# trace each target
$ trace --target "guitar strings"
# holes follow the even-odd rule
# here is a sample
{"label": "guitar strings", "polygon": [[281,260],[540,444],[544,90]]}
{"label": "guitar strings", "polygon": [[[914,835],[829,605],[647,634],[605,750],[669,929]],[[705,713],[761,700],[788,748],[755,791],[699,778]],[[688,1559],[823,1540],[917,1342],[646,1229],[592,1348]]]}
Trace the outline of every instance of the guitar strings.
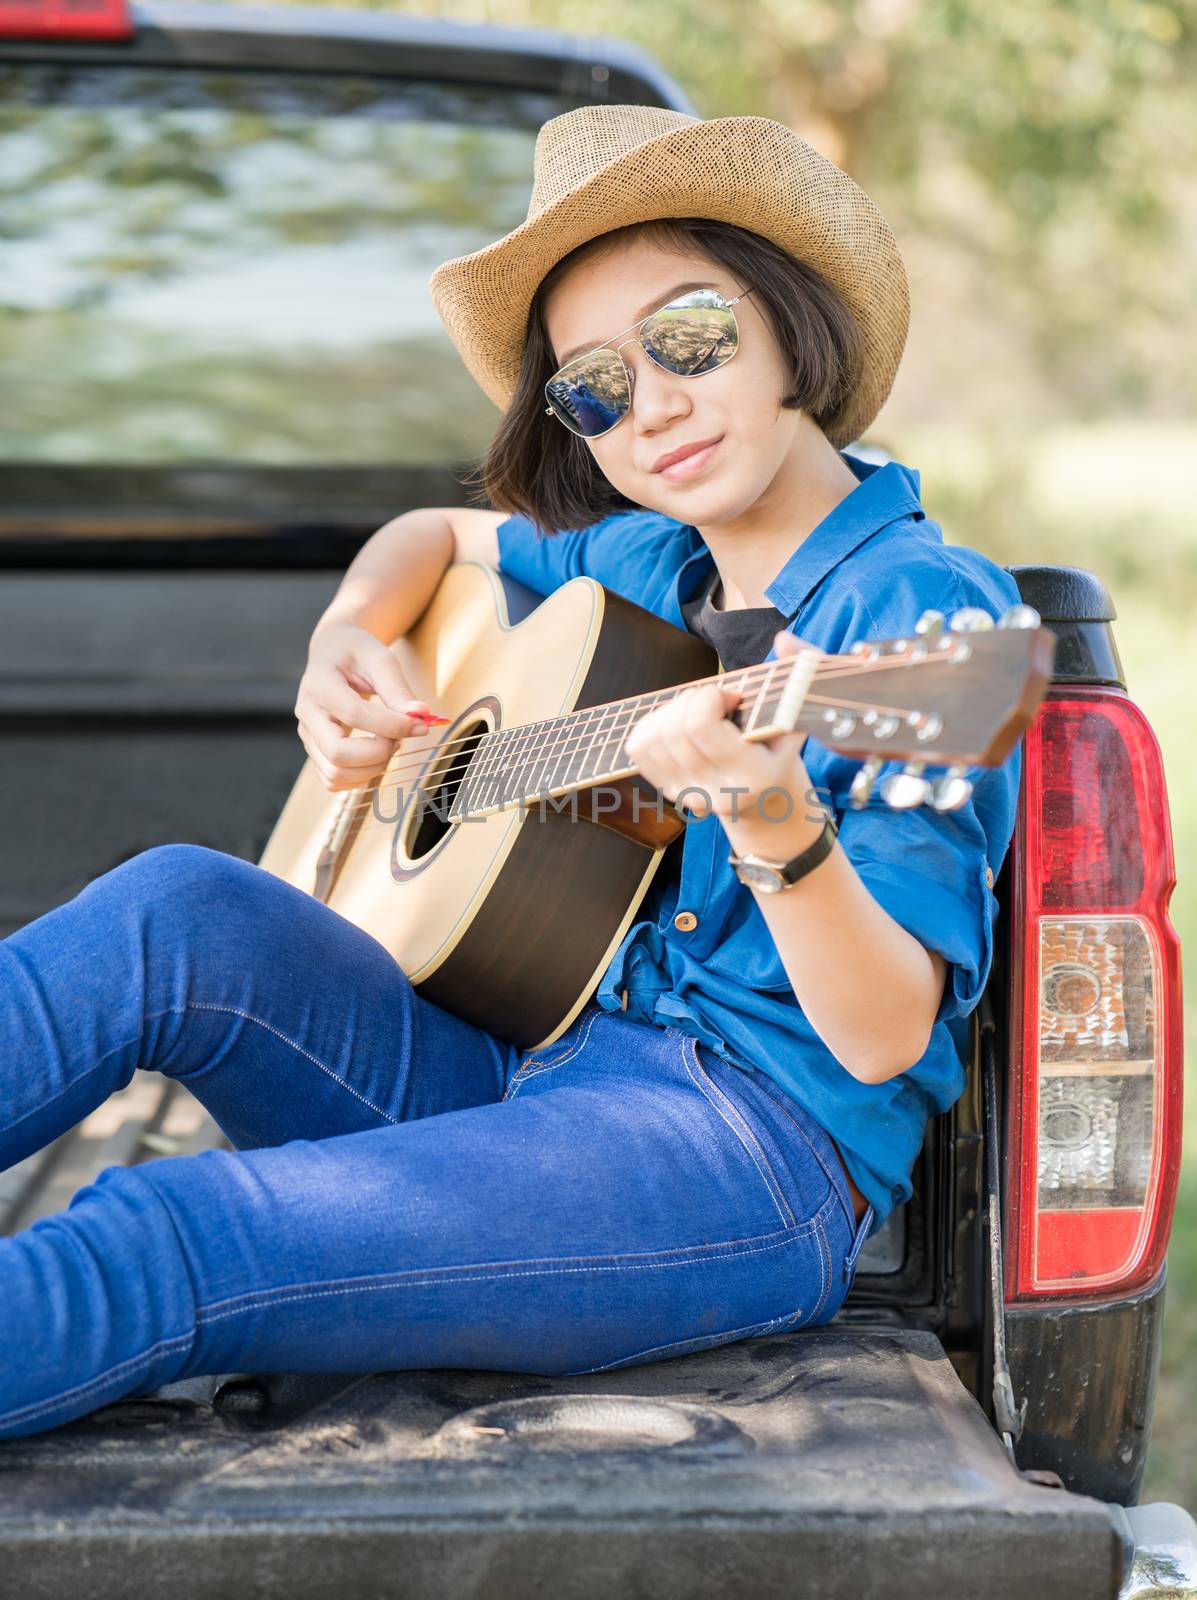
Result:
{"label": "guitar strings", "polygon": [[[541,734],[556,721],[564,726],[567,717],[574,714],[568,713],[563,717],[545,719],[544,725],[536,723],[517,726],[510,730],[488,730],[483,733],[463,736],[418,750],[397,751],[391,759],[398,755],[411,758],[404,766],[396,767],[389,766],[377,775],[384,780],[394,779],[429,768],[453,746],[477,739],[476,747],[467,753],[460,764],[452,760],[449,766],[440,769],[436,775],[441,783],[456,771],[459,765],[469,766],[477,756],[485,741],[502,731],[517,732],[519,726],[535,729]],[[554,764],[566,755],[571,755],[597,743],[597,735],[600,730],[596,728],[574,729],[570,733],[581,732],[583,736],[575,743],[570,743],[568,734],[565,742],[555,748],[549,747],[528,762],[543,759]],[[847,708],[856,707],[904,717],[911,715],[910,709],[871,705],[867,702],[847,701],[838,696],[834,700],[808,693],[803,704],[825,704]],[[374,796],[388,793],[401,785],[395,782],[380,782],[376,787],[363,789],[363,799],[358,803],[360,808],[372,807]],[[634,716],[620,728],[614,723],[601,729],[604,746],[611,743],[615,732],[624,733],[638,719]],[[849,676],[863,675],[899,660],[895,657],[859,665]],[[613,701],[603,707],[585,708],[607,715],[614,709],[629,702]],[[655,693],[654,699],[673,695],[688,684],[669,687]],[[484,780],[494,780],[499,776],[498,771],[488,774],[480,767],[476,777],[480,786]],[[947,656],[921,658],[906,665],[927,665],[933,660],[948,660]],[[768,669],[762,682],[767,680],[768,670],[775,670],[780,662],[763,664]],[[824,674],[817,671],[814,677],[829,676],[837,677],[845,675],[839,672]],[[747,674],[757,674],[760,668],[741,669]],[[602,782],[600,774],[589,780],[590,784]],[[505,757],[515,757],[516,751],[512,749],[504,752]],[[363,786],[355,786],[342,794],[350,795]],[[646,696],[635,696],[628,699],[642,702]],[[699,683],[711,680],[695,680]]]}
{"label": "guitar strings", "polygon": [[[542,793],[539,788],[532,794],[513,795],[508,784],[506,792],[501,783],[494,796],[485,803],[466,808],[466,815],[485,816],[516,808],[522,809],[540,801],[554,798],[551,785]],[[336,825],[355,821],[362,812],[373,811],[375,797],[387,795],[403,788],[403,783],[391,783],[368,789],[359,799],[349,802],[337,816]],[[601,773],[584,779],[573,779],[566,785],[566,792],[575,791],[582,793],[607,783],[620,781],[636,774],[634,769],[630,772]],[[393,827],[399,824],[406,806],[401,806],[393,816],[372,816],[361,823],[362,827],[384,826]],[[484,791],[501,778],[499,773],[479,774],[479,791]],[[452,767],[429,773],[438,779],[438,788],[456,768]],[[429,793],[434,791],[421,791],[418,781],[412,791]],[[468,770],[470,762],[466,760],[462,765]],[[345,791],[348,796],[356,791]]]}
{"label": "guitar strings", "polygon": [[[834,699],[808,694],[804,703],[837,707],[846,710],[878,710],[905,720],[916,713],[914,708],[891,706],[877,707],[868,702],[849,701],[838,697]],[[555,766],[563,755],[573,755],[587,747],[584,742],[551,747],[536,756],[529,756],[526,762],[521,762],[522,753],[514,748],[504,752],[504,759],[531,767],[541,759]],[[405,768],[388,768],[378,776],[394,778],[403,772],[418,772],[433,765],[446,746],[429,745],[423,761],[415,757]],[[459,770],[468,770],[482,746],[480,742],[473,751],[467,752],[460,761],[452,759],[449,766],[437,769],[435,775],[441,784]],[[576,781],[573,786],[586,787],[603,781],[603,773],[598,773]],[[386,793],[402,785],[389,782],[370,790],[371,795]],[[487,779],[499,778],[497,771],[485,775]],[[484,774],[480,767],[477,777],[480,784],[483,780]],[[613,741],[605,736],[602,741],[604,747]],[[614,733],[614,729],[604,730],[604,735]]]}
{"label": "guitar strings", "polygon": [[[459,770],[468,770],[489,738],[502,731],[516,733],[521,726],[537,730],[542,735],[555,721],[565,727],[569,717],[591,710],[600,720],[599,726],[571,729],[564,742],[555,748],[549,746],[527,761],[528,766],[542,760],[546,762],[545,774],[563,758],[597,745],[600,731],[604,747],[611,743],[616,733],[623,735],[638,718],[635,714],[621,727],[615,722],[603,727],[600,721],[621,706],[643,703],[647,696],[638,695],[580,711],[505,730],[489,730],[413,750],[398,751],[394,754],[410,758],[403,766],[385,768],[378,776],[380,780],[374,787],[357,786],[341,793],[347,797],[362,789],[361,797],[355,801],[345,800],[337,821],[352,820],[359,811],[373,808],[375,799],[402,787],[403,776],[427,771],[441,786]],[[894,656],[861,661],[856,658],[834,657],[828,661],[845,664],[849,670],[817,668],[812,680],[864,675],[896,666],[915,666],[950,660],[947,654],[910,659]],[[914,714],[911,708],[876,706],[866,702],[808,694],[803,704],[824,704],[847,710],[873,710],[906,718]],[[741,669],[739,674],[725,673],[724,678],[740,677],[743,681],[724,686],[740,689],[767,683],[769,676],[787,663],[781,660]],[[436,762],[455,746],[466,743],[473,738],[478,742],[460,761],[451,756],[449,765],[436,769]],[[487,773],[483,764],[476,776],[478,790],[501,779],[499,770]],[[650,698],[672,697],[691,684],[678,684],[655,692]],[[570,787],[582,789],[600,784],[605,776],[601,772],[582,782],[573,782]],[[518,756],[515,747],[504,752],[505,761]],[[581,734],[577,742],[570,743],[571,734]],[[693,680],[695,685],[717,680]],[[544,797],[536,794],[524,798],[533,800]]]}
{"label": "guitar strings", "polygon": [[[726,687],[742,690],[767,682],[768,674],[784,663],[774,662],[741,669],[736,673],[726,673],[718,679],[712,678],[700,679],[665,687],[660,690],[609,702],[600,706],[579,708],[528,724],[520,724],[505,728],[485,730],[482,734],[459,735],[438,745],[426,745],[424,749],[442,752],[457,744],[476,738],[481,742],[502,733],[517,733],[522,729],[546,731],[555,723],[566,724],[573,718],[585,716],[588,712],[601,719],[620,708],[630,707],[638,711],[641,702],[648,700],[658,701],[664,696],[672,698],[685,689],[717,682]],[[827,678],[863,676],[880,669],[889,669],[894,666],[918,666],[948,659],[947,655],[906,660],[898,657],[886,658],[875,661],[857,662],[854,657],[849,670],[826,670],[818,667],[812,677],[812,683]],[[596,729],[573,727],[569,733],[592,734]],[[833,703],[862,705],[867,703],[842,701],[837,698]],[[423,764],[422,751],[413,765],[418,767]],[[396,751],[393,755],[406,754],[418,755],[416,751]],[[831,662],[848,661],[846,657],[830,657]],[[758,680],[751,676],[763,670],[764,676]],[[865,707],[885,711],[889,707]],[[807,702],[817,699],[808,693]],[[740,681],[728,682],[735,676]],[[638,716],[633,715],[632,722],[638,720]],[[614,724],[607,731],[614,732]],[[743,705],[734,710],[744,710]],[[564,746],[555,753],[562,753]],[[627,715],[626,709],[619,714]]]}

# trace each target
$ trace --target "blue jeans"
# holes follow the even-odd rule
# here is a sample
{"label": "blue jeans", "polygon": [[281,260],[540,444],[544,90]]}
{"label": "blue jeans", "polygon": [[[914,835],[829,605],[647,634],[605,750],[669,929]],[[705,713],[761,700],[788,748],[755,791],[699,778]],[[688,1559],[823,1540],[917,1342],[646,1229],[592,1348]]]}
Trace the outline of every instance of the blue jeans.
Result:
{"label": "blue jeans", "polygon": [[828,1322],[847,1294],[871,1213],[857,1227],[845,1178],[829,1136],[765,1075],[732,1068],[687,1034],[588,1006],[550,1047],[525,1053],[421,998],[384,946],[337,913],[250,862],[204,847],[178,843],[144,851],[0,943],[0,1170],[11,1166],[73,1126],[142,1068],[177,1078],[205,1105],[235,1147],[105,1169],[61,1211],[0,1242],[0,1438],[41,1432],[114,1400],[193,1375],[229,1372],[357,1372],[446,1366],[569,1375],[643,1363],[762,1333]]}

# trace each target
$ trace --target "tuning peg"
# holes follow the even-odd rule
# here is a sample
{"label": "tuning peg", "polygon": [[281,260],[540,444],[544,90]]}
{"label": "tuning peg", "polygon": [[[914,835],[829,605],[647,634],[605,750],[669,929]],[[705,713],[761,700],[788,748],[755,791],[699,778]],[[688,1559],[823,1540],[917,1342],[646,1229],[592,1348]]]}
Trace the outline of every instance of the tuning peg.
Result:
{"label": "tuning peg", "polygon": [[881,795],[891,807],[897,809],[907,809],[919,806],[928,798],[930,784],[922,775],[926,762],[920,759],[908,763],[900,772],[889,775],[881,785]]}
{"label": "tuning peg", "polygon": [[964,607],[953,613],[950,622],[951,630],[958,633],[986,631],[995,627],[994,618],[980,607]]}
{"label": "tuning peg", "polygon": [[944,774],[931,781],[927,803],[937,812],[947,812],[957,810],[966,803],[974,790],[971,781],[966,777],[967,767],[961,764],[948,765]]}
{"label": "tuning peg", "polygon": [[1011,605],[1000,617],[997,624],[998,628],[1035,628],[1041,625],[1041,616],[1034,607],[1021,603]]}
{"label": "tuning peg", "polygon": [[918,634],[927,636],[928,643],[934,645],[942,635],[945,623],[945,614],[941,611],[931,608],[923,612],[916,623],[914,631]]}
{"label": "tuning peg", "polygon": [[854,775],[850,786],[849,801],[854,809],[863,809],[867,803],[873,782],[884,764],[884,759],[878,755],[867,759]]}

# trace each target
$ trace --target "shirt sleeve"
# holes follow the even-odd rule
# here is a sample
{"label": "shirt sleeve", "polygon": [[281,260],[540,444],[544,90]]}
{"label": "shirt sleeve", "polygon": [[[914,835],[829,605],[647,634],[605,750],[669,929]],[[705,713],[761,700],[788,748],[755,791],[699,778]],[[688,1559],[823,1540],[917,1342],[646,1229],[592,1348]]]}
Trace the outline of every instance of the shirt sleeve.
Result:
{"label": "shirt sleeve", "polygon": [[[840,841],[860,878],[883,909],[925,947],[941,954],[949,965],[935,1022],[966,1016],[977,1005],[993,964],[993,927],[999,907],[989,879],[997,879],[1012,834],[1021,772],[1021,747],[1017,748],[998,769],[969,768],[967,774],[974,786],[971,798],[955,812],[938,813],[927,806],[898,811],[890,808],[874,790],[865,809],[854,810],[832,784]],[[881,769],[877,782],[902,765],[894,761]]]}
{"label": "shirt sleeve", "polygon": [[[829,749],[811,735],[803,749],[805,763],[821,801],[833,806],[842,846],[864,884],[883,909],[925,947],[941,954],[949,965],[935,1022],[966,1016],[977,1004],[992,967],[997,900],[992,890],[1013,836],[1022,769],[1022,740],[998,768],[976,766],[965,769],[973,791],[963,806],[952,812],[937,812],[927,805],[901,810],[891,808],[880,793],[885,777],[903,768],[903,760],[887,761],[876,775],[867,804],[859,811],[850,805],[849,787],[862,762]],[[850,605],[853,616],[841,643],[815,641],[824,649],[844,650],[858,637],[895,637],[912,629],[918,612],[930,605],[949,615],[961,605],[980,606],[996,618],[1019,597],[1012,577],[994,566],[998,579],[977,584],[957,578],[946,592],[920,594],[914,616],[887,618],[880,606]],[[931,780],[944,769],[929,764],[926,776]]]}
{"label": "shirt sleeve", "polygon": [[517,514],[498,525],[499,570],[545,596],[576,576],[588,576],[645,608],[660,613],[679,567],[702,541],[696,530],[658,513],[633,508],[620,510],[586,528],[541,534],[532,520]]}
{"label": "shirt sleeve", "polygon": [[587,565],[587,549],[601,523],[585,529],[542,534],[531,520],[521,515],[515,515],[498,525],[499,570],[546,597],[565,582],[580,575],[593,576]]}

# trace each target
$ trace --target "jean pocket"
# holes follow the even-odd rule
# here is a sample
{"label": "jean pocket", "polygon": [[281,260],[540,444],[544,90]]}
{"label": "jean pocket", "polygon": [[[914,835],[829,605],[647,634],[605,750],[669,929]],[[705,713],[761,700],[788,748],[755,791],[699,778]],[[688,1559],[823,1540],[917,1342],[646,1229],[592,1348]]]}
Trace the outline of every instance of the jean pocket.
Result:
{"label": "jean pocket", "polygon": [[503,1100],[510,1100],[531,1079],[562,1066],[582,1051],[596,1019],[603,1012],[597,1004],[591,1001],[555,1041],[525,1058],[510,1079]]}
{"label": "jean pocket", "polygon": [[857,1262],[860,1251],[868,1236],[875,1214],[875,1207],[869,1202],[858,1224],[849,1250],[844,1261],[844,1276],[850,1289],[855,1277]]}
{"label": "jean pocket", "polygon": [[[736,1140],[761,1177],[784,1226],[792,1228],[798,1225],[798,1221],[766,1153],[742,1110],[719,1084],[703,1062],[699,1042],[694,1036],[677,1030],[682,1062],[689,1077]],[[739,1068],[728,1068],[731,1073],[739,1073]]]}

